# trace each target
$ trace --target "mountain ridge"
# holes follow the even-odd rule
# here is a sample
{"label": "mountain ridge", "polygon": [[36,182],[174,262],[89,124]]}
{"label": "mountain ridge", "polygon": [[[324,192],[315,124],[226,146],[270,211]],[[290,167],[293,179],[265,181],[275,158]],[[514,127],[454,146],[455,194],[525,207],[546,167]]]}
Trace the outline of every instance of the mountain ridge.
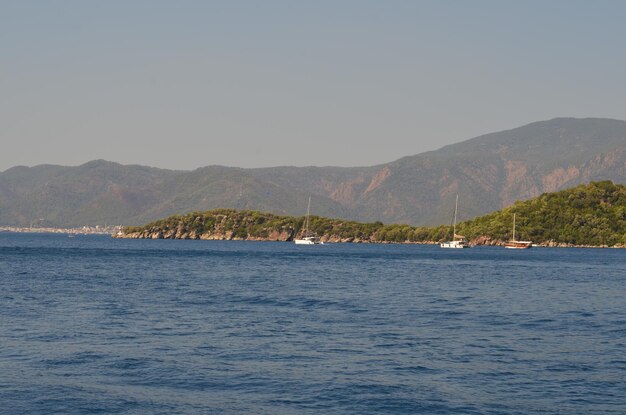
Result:
{"label": "mountain ridge", "polygon": [[97,224],[134,225],[174,214],[218,208],[250,209],[289,215],[299,215],[306,210],[306,202],[311,194],[313,212],[320,215],[350,220],[431,225],[449,222],[454,196],[460,194],[459,219],[464,220],[506,207],[515,202],[589,181],[610,180],[619,183],[626,183],[626,121],[601,118],[568,118],[560,117],[498,132],[489,133],[431,151],[401,158],[388,163],[361,167],[305,167],[285,166],[248,169],[215,165],[189,170],[172,170],[98,160],[70,167],[47,164],[30,167],[15,166],[0,173],[0,225],[27,225],[35,221],[52,226],[77,226]]}

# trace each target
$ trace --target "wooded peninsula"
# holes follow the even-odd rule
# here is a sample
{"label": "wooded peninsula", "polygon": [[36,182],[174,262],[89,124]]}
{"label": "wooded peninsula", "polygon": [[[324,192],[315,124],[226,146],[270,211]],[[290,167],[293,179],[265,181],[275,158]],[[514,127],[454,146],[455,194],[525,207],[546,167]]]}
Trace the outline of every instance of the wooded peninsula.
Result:
{"label": "wooded peninsula", "polygon": [[[519,238],[533,241],[536,246],[556,246],[626,247],[626,187],[607,181],[599,181],[552,193],[546,193],[534,199],[517,202],[505,209],[456,224],[457,234],[463,234],[473,245],[501,245],[511,237],[513,214],[517,214],[516,233]],[[305,217],[283,216],[255,211],[227,209],[216,209],[210,211],[171,216],[142,226],[125,227],[116,237],[127,238],[227,240],[248,240],[291,241],[302,231]],[[311,216],[309,230],[317,234],[325,242],[402,243],[430,244],[440,242],[452,238],[452,229],[450,225],[431,227],[417,227],[400,224],[367,223]]]}

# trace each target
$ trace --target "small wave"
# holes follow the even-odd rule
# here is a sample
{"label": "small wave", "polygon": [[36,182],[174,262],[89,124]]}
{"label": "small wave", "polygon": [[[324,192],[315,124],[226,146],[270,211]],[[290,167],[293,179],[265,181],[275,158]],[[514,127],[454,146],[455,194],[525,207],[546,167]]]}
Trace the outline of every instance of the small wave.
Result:
{"label": "small wave", "polygon": [[80,365],[94,362],[105,358],[107,356],[100,354],[88,352],[80,352],[62,358],[50,359],[40,361],[46,366],[51,366],[49,367],[57,366]]}
{"label": "small wave", "polygon": [[576,364],[558,364],[554,365],[550,365],[545,367],[545,371],[556,372],[590,372],[596,369],[592,366],[588,365]]}

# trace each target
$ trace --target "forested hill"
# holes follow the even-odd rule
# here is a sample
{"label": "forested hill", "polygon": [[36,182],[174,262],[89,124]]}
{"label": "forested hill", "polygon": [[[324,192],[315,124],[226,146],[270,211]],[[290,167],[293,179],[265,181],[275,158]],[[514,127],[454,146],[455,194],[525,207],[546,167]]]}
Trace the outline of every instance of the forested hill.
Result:
{"label": "forested hill", "polygon": [[504,240],[511,237],[513,212],[516,214],[516,234],[521,239],[529,239],[537,243],[546,244],[554,243],[559,244],[599,246],[622,246],[626,244],[626,187],[607,181],[600,181],[553,193],[547,193],[530,200],[516,203],[506,209],[473,219],[460,224],[459,231],[464,233],[468,237],[476,239],[485,236],[497,240]]}
{"label": "forested hill", "polygon": [[[600,181],[558,192],[544,194],[532,200],[516,203],[508,208],[458,224],[457,229],[475,244],[486,244],[499,245],[511,238],[513,213],[517,215],[517,233],[520,238],[532,240],[536,244],[550,246],[626,246],[626,187],[607,181]],[[304,217],[281,216],[253,211],[238,211],[230,209],[218,209],[211,211],[172,216],[140,227],[126,227],[120,237],[135,238],[271,240],[280,241],[290,241],[301,231]],[[451,238],[451,226],[425,227],[414,227],[406,225],[385,225],[381,222],[363,223],[312,216],[310,228],[326,241],[335,242],[361,242],[434,243]]]}

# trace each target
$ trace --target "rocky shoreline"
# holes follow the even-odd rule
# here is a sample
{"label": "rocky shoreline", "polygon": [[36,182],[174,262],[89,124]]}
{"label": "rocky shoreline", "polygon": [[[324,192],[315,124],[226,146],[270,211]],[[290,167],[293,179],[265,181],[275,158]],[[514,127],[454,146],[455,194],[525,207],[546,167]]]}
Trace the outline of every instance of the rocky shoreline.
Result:
{"label": "rocky shoreline", "polygon": [[[167,230],[157,229],[151,229],[138,232],[125,233],[120,232],[112,236],[115,238],[128,239],[167,239],[190,240],[217,240],[287,242],[292,241],[294,237],[293,231],[275,231],[271,232],[265,237],[260,237],[250,236],[244,237],[236,236],[233,231],[220,232],[200,233],[179,229],[171,229]],[[319,238],[325,243],[363,243],[386,244],[396,243],[403,244],[430,245],[436,245],[440,243],[436,241],[411,241],[399,242],[379,241],[374,238],[367,237],[357,238],[342,238],[336,235],[323,235]],[[598,246],[590,245],[577,245],[552,241],[533,244],[533,247],[581,248],[626,248],[626,246],[622,245],[611,246],[605,245]],[[487,236],[481,236],[470,241],[471,246],[504,246],[506,241],[491,238]]]}
{"label": "rocky shoreline", "polygon": [[[191,240],[230,240],[241,241],[245,240],[252,241],[263,241],[288,242],[294,239],[294,230],[272,231],[265,237],[250,236],[242,237],[236,235],[234,231],[217,232],[197,233],[193,231],[174,229],[165,230],[159,229],[152,229],[135,232],[126,233],[120,232],[112,236],[116,238],[131,239],[168,239]],[[390,243],[380,241],[370,238],[357,238],[353,237],[343,238],[337,235],[323,235],[320,239],[326,243]],[[431,243],[436,242],[424,242],[424,244]]]}

